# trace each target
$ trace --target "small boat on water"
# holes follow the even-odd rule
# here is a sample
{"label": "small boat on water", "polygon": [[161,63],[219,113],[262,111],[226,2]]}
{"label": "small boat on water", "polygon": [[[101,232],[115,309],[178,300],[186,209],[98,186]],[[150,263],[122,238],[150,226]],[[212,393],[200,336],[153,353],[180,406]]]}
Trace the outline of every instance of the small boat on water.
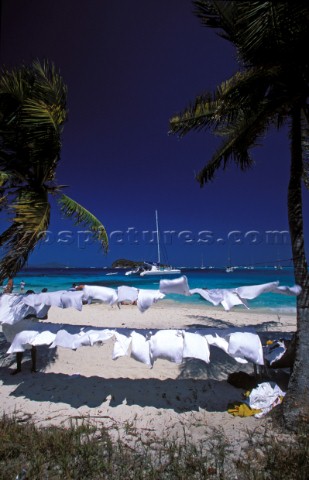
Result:
{"label": "small boat on water", "polygon": [[207,268],[204,266],[204,258],[202,254],[201,266],[200,269],[203,270]]}
{"label": "small boat on water", "polygon": [[180,275],[181,271],[182,270],[161,264],[160,240],[159,228],[158,223],[158,214],[156,209],[155,213],[156,221],[157,250],[158,260],[156,263],[144,262],[144,265],[137,267],[137,269],[126,272],[125,275],[129,275],[150,276]]}
{"label": "small boat on water", "polygon": [[145,270],[145,266],[143,265],[141,265],[132,270],[130,270],[126,272],[125,273],[126,276],[135,275],[133,276],[138,276]]}
{"label": "small boat on water", "polygon": [[146,270],[146,269],[140,273],[140,276],[162,275],[176,275],[181,273],[181,269],[176,269],[169,266],[164,266],[156,264],[152,264],[150,269]]}

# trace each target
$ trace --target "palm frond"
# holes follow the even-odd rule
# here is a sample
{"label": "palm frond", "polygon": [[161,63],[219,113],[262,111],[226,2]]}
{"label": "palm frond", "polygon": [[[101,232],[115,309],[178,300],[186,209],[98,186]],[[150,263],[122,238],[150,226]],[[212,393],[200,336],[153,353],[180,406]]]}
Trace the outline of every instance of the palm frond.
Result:
{"label": "palm frond", "polygon": [[107,252],[108,248],[108,237],[105,229],[103,225],[96,217],[83,207],[79,204],[67,196],[63,194],[59,198],[58,202],[60,205],[62,213],[67,217],[73,218],[76,224],[82,224],[89,229],[94,239],[98,241],[101,245],[104,251]]}
{"label": "palm frond", "polygon": [[214,97],[208,92],[197,97],[194,103],[190,105],[182,112],[175,115],[170,119],[169,124],[170,127],[169,134],[177,134],[181,137],[185,135],[192,130],[195,130],[199,131],[203,129],[210,128],[216,123],[215,113],[218,108],[218,103]]}
{"label": "palm frond", "polygon": [[235,37],[235,23],[234,16],[235,6],[233,1],[216,1],[194,0],[193,3],[195,9],[193,13],[199,18],[202,24],[207,27],[217,29],[218,31],[218,35],[230,41],[233,41]]}
{"label": "palm frond", "polygon": [[244,110],[247,109],[251,110],[253,102],[258,105],[264,96],[267,86],[265,79],[265,73],[260,69],[251,69],[250,71],[238,72],[231,78],[221,83],[216,89],[215,94],[206,93],[197,97],[193,103],[184,109],[184,111],[174,116],[170,119],[170,129],[169,134],[177,134],[182,137],[192,130],[212,130],[215,134],[218,127],[222,128],[232,122],[234,117],[240,109]]}
{"label": "palm frond", "polygon": [[66,102],[67,94],[67,88],[63,81],[59,71],[57,71],[55,65],[47,60],[41,62],[37,60],[33,62],[33,68],[36,74],[36,78],[37,86],[36,84],[37,91],[40,95],[41,99],[47,100],[49,104],[55,103],[55,99],[61,105],[65,106]]}
{"label": "palm frond", "polygon": [[241,170],[245,170],[254,164],[249,153],[249,149],[255,146],[258,140],[275,120],[278,109],[278,104],[269,101],[261,104],[257,111],[245,111],[239,110],[237,115],[231,123],[221,130],[221,134],[227,138],[213,156],[209,163],[197,174],[196,178],[201,186],[213,179],[216,172],[219,168],[225,168],[229,160],[233,161],[239,166]]}
{"label": "palm frond", "polygon": [[0,136],[1,146],[0,167],[6,171],[11,172],[29,182],[33,181],[38,184],[53,180],[55,173],[55,169],[60,158],[61,138],[64,123],[67,117],[66,101],[67,89],[60,75],[53,64],[47,61],[41,63],[37,60],[29,66],[23,66],[18,69],[9,70],[2,70],[0,77]]}
{"label": "palm frond", "polygon": [[54,104],[49,104],[39,99],[30,99],[25,101],[23,106],[22,113],[22,125],[27,126],[41,126],[43,132],[46,137],[46,127],[54,128],[56,130],[63,124],[66,118],[66,113],[60,105]]}
{"label": "palm frond", "polygon": [[0,211],[2,211],[6,206],[9,193],[9,188],[10,190],[11,183],[14,177],[9,173],[4,172],[0,170]]}
{"label": "palm frond", "polygon": [[30,254],[38,243],[44,236],[49,224],[50,218],[50,206],[47,197],[46,189],[39,192],[34,192],[23,188],[19,192],[19,197],[11,207],[14,215],[11,226],[0,236],[0,245],[4,249],[4,254],[0,264],[0,281],[8,277],[14,277],[19,270],[24,266]]}
{"label": "palm frond", "polygon": [[16,69],[10,70],[3,68],[1,72],[0,79],[0,103],[3,103],[7,98],[9,96],[16,101],[20,103],[23,100],[25,92],[24,69]]}
{"label": "palm frond", "polygon": [[250,64],[292,64],[307,62],[302,53],[302,46],[307,44],[309,40],[308,35],[308,25],[309,15],[308,2],[305,0],[299,0],[295,2],[284,1],[280,2],[266,1],[237,2],[237,18],[235,18],[235,25],[237,29],[237,47],[240,54],[244,60]]}
{"label": "palm frond", "polygon": [[1,171],[0,172],[0,187],[1,187],[10,180],[12,179],[12,175],[8,173]]}

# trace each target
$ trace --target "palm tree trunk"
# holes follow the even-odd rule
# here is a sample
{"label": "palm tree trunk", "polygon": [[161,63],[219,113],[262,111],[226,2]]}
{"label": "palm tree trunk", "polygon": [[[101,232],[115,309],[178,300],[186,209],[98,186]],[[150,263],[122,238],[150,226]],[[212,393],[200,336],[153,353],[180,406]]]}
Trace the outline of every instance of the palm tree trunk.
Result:
{"label": "palm tree trunk", "polygon": [[291,139],[291,165],[290,178],[288,190],[288,210],[289,226],[291,238],[294,269],[295,282],[303,288],[297,299],[297,313],[296,354],[293,370],[289,384],[288,391],[283,403],[283,414],[286,426],[291,430],[298,431],[309,425],[309,283],[308,270],[305,251],[303,229],[302,196],[302,174],[303,168],[301,138],[301,113],[300,108],[295,107],[292,116]]}

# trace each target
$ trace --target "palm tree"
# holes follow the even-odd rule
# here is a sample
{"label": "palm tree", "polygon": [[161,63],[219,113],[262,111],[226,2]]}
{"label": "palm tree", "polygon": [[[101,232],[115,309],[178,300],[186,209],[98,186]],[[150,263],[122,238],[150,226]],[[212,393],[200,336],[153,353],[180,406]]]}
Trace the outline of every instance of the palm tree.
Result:
{"label": "palm tree", "polygon": [[0,245],[5,253],[0,263],[0,282],[9,277],[13,277],[23,266],[36,245],[44,236],[50,221],[50,195],[55,196],[64,215],[71,217],[78,223],[84,224],[92,233],[106,251],[109,244],[105,229],[99,220],[83,207],[62,193],[63,187],[56,183],[56,169],[60,158],[62,129],[67,117],[66,99],[67,89],[55,66],[47,61],[34,61],[31,65],[9,70],[3,68],[0,78],[0,210],[9,215],[10,226],[0,235]]}
{"label": "palm tree", "polygon": [[225,167],[228,162],[233,161],[243,170],[252,166],[252,160],[249,151],[272,125],[280,127],[285,123],[289,124],[291,160],[288,193],[288,215],[294,267],[295,282],[303,288],[297,300],[296,356],[287,394],[283,403],[285,421],[288,427],[295,430],[301,428],[309,419],[309,277],[304,245],[302,201],[302,181],[308,186],[308,166],[305,156],[308,151],[308,123],[309,67],[308,56],[303,53],[303,46],[308,45],[309,35],[309,7],[306,1],[289,2],[255,1],[248,2],[236,1],[193,1],[196,8],[195,12],[206,27],[220,29],[220,35],[236,46],[240,69],[234,76],[221,84],[212,95],[208,92],[200,96],[181,113],[173,116],[170,120],[170,132],[182,136],[193,130],[210,130],[224,139],[222,144],[202,170],[198,173],[197,178],[201,186],[213,179],[217,170]]}

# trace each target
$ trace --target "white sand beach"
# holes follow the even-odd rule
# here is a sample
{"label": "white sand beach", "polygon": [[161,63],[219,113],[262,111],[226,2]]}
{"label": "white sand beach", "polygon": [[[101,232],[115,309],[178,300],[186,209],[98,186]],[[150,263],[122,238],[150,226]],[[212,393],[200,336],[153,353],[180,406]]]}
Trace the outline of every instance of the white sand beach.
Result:
{"label": "white sand beach", "polygon": [[[210,364],[189,358],[180,365],[163,360],[157,360],[152,369],[127,356],[112,360],[113,341],[91,347],[82,347],[75,351],[63,348],[51,349],[38,346],[38,373],[30,373],[30,357],[28,351],[24,356],[22,372],[16,375],[10,375],[15,366],[15,356],[6,354],[9,345],[1,333],[0,399],[1,413],[17,416],[22,422],[30,418],[37,426],[56,425],[65,426],[86,420],[98,426],[105,425],[115,437],[134,441],[138,438],[155,438],[164,435],[171,439],[182,439],[198,441],[215,428],[223,429],[227,439],[231,439],[238,444],[250,431],[264,428],[268,421],[267,417],[260,419],[253,417],[234,417],[227,412],[229,402],[242,401],[243,389],[234,387],[227,382],[228,375],[233,372],[242,371],[253,374],[253,364],[240,364],[216,347],[211,348]],[[97,303],[84,306],[81,312],[71,309],[50,308],[48,321],[61,324],[88,325],[110,328],[151,328],[155,329],[215,327],[219,328],[253,326],[264,340],[290,334],[297,328],[295,315],[282,315],[235,308],[228,312],[222,309],[178,304],[166,300],[154,305],[143,314],[134,305],[123,305],[120,309]],[[280,378],[282,390],[286,387],[288,377],[284,373]]]}

